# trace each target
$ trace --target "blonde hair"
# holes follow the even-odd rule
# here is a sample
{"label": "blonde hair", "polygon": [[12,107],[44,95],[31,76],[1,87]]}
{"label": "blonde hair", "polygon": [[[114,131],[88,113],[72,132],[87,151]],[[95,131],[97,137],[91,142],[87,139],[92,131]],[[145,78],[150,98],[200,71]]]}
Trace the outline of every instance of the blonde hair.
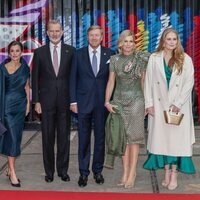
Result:
{"label": "blonde hair", "polygon": [[117,44],[118,49],[119,53],[122,53],[122,48],[124,41],[126,37],[130,36],[134,37],[133,38],[135,44],[135,39],[134,32],[131,30],[125,30],[123,31],[122,31],[119,37]]}
{"label": "blonde hair", "polygon": [[168,66],[172,67],[174,66],[177,71],[177,74],[181,74],[183,69],[184,57],[184,50],[181,44],[180,38],[177,32],[172,28],[168,28],[164,30],[160,39],[159,44],[155,52],[160,52],[164,49],[164,45],[165,41],[167,35],[172,32],[172,33],[176,34],[177,40],[177,46],[173,51],[173,53],[171,59],[169,61]]}

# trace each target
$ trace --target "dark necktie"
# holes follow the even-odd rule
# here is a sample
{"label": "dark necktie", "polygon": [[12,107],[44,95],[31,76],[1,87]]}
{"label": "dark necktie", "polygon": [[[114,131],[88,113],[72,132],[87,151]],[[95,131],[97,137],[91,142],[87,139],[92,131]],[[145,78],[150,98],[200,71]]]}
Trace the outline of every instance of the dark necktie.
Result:
{"label": "dark necktie", "polygon": [[56,50],[57,46],[54,46],[53,53],[53,65],[56,76],[58,75],[59,66],[58,63],[58,57],[57,48]]}
{"label": "dark necktie", "polygon": [[93,72],[96,77],[97,74],[97,56],[96,55],[97,51],[95,49],[93,52],[92,62],[92,66]]}

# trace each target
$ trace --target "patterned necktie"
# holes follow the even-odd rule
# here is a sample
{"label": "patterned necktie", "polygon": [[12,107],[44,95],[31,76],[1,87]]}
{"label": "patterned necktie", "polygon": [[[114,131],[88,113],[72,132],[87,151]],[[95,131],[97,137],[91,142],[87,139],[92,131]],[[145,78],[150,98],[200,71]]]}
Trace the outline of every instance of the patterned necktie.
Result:
{"label": "patterned necktie", "polygon": [[97,74],[97,56],[96,55],[97,51],[95,49],[93,52],[92,62],[92,66],[93,72],[96,77]]}
{"label": "patterned necktie", "polygon": [[57,48],[56,50],[57,46],[54,46],[53,53],[53,65],[56,76],[58,75],[59,66],[58,63],[58,57]]}

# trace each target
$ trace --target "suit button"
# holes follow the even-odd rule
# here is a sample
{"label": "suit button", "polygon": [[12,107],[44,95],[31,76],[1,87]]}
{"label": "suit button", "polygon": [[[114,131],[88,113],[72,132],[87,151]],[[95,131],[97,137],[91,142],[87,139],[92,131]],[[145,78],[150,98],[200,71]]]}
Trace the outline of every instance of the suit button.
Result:
{"label": "suit button", "polygon": [[161,101],[160,97],[159,99],[158,97],[158,101]]}
{"label": "suit button", "polygon": [[176,88],[177,87],[180,85],[176,84]]}
{"label": "suit button", "polygon": [[159,80],[157,83],[158,84],[160,84]]}

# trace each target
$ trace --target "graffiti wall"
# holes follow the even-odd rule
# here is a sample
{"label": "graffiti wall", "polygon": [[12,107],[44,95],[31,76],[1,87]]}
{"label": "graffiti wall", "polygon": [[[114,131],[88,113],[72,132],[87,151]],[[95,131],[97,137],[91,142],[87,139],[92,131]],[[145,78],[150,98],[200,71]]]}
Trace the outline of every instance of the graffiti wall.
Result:
{"label": "graffiti wall", "polygon": [[200,5],[199,0],[1,0],[0,3],[0,62],[7,56],[6,49],[10,41],[15,40],[20,40],[24,46],[24,57],[31,67],[32,58],[34,49],[46,43],[48,39],[46,36],[46,24],[48,20],[52,18],[60,20],[64,28],[64,32],[63,41],[77,48],[87,45],[87,39],[86,32],[88,27],[93,24],[98,24],[102,26],[104,31],[104,36],[103,45],[116,50],[116,42],[121,31],[125,29],[130,29],[135,32],[136,40],[136,47],[141,50],[152,52],[156,48],[159,39],[164,29],[168,27],[172,27],[176,29],[180,35],[181,41],[186,52],[192,57],[195,67],[195,82],[193,104],[194,116],[197,122],[200,111],[200,90]]}

